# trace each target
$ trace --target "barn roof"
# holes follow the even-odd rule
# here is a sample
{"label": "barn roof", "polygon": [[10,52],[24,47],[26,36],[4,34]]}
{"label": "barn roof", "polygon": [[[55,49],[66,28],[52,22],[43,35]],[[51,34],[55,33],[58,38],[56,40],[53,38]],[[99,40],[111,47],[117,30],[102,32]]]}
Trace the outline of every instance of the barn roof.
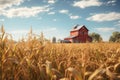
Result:
{"label": "barn roof", "polygon": [[71,43],[71,41],[67,40],[62,40],[59,42],[64,43]]}
{"label": "barn roof", "polygon": [[77,25],[79,24],[75,25],[71,31],[74,31],[79,30],[83,27],[87,29],[89,31],[85,26],[86,25]]}
{"label": "barn roof", "polygon": [[74,38],[78,36],[67,36],[69,37],[65,37],[68,38]]}

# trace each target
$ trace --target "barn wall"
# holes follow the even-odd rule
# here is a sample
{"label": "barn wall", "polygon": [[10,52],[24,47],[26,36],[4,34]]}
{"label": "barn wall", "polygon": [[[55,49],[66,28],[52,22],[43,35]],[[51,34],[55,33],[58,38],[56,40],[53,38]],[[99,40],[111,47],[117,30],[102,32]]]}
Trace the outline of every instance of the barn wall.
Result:
{"label": "barn wall", "polygon": [[80,29],[79,32],[79,36],[80,42],[84,43],[84,42],[88,41],[88,29],[87,31],[84,27],[83,29]]}
{"label": "barn wall", "polygon": [[80,41],[79,37],[75,37],[74,39],[73,37],[73,42],[75,43],[79,43]]}
{"label": "barn wall", "polygon": [[70,34],[70,36],[77,36],[78,35],[78,31],[71,31]]}

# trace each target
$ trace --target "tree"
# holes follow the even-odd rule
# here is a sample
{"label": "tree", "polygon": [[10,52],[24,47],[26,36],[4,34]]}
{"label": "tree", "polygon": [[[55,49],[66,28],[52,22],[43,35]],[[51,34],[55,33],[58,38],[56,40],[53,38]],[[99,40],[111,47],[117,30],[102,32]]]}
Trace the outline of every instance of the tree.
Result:
{"label": "tree", "polygon": [[52,43],[56,43],[56,37],[53,37],[52,39]]}
{"label": "tree", "polygon": [[92,42],[101,42],[102,40],[102,36],[101,38],[100,34],[96,33],[92,33],[89,35],[92,39]]}
{"label": "tree", "polygon": [[118,31],[114,32],[113,32],[109,39],[109,42],[120,42],[120,32],[116,32]]}

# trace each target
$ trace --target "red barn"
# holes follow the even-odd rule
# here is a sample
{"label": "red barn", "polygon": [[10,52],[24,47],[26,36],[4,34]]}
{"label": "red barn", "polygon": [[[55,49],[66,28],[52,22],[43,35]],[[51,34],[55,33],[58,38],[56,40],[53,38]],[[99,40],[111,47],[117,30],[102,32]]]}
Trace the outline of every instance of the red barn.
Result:
{"label": "red barn", "polygon": [[74,26],[72,30],[70,32],[70,36],[63,39],[66,40],[67,40],[74,43],[80,43],[91,42],[92,40],[92,38],[88,35],[88,31],[90,31],[84,26],[86,25],[81,26],[78,25]]}

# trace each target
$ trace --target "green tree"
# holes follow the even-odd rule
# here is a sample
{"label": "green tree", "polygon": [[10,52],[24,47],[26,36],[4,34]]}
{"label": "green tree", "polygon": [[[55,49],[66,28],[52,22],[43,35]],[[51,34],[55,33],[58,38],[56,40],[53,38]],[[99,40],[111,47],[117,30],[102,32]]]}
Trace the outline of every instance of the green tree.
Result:
{"label": "green tree", "polygon": [[92,39],[92,42],[101,42],[102,40],[102,36],[101,38],[100,34],[96,33],[92,33],[89,35]]}
{"label": "green tree", "polygon": [[113,32],[109,39],[109,42],[120,42],[120,32],[116,32],[118,31],[114,32]]}

